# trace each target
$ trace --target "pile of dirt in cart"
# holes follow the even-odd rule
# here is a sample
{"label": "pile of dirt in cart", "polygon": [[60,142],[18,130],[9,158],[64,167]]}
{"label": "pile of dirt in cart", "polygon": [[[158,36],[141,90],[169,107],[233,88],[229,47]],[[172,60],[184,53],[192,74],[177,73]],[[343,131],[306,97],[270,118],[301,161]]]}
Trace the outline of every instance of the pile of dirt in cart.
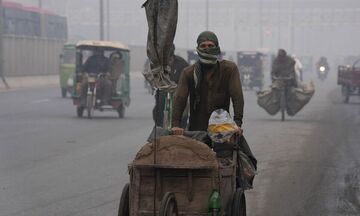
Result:
{"label": "pile of dirt in cart", "polygon": [[[162,136],[157,139],[156,146],[156,164],[159,165],[184,166],[189,167],[200,166],[213,167],[217,169],[218,165],[215,152],[211,149],[205,144],[196,140],[187,137],[181,136]],[[149,143],[144,145],[137,154],[132,164],[135,165],[150,165],[154,164],[154,143]]]}

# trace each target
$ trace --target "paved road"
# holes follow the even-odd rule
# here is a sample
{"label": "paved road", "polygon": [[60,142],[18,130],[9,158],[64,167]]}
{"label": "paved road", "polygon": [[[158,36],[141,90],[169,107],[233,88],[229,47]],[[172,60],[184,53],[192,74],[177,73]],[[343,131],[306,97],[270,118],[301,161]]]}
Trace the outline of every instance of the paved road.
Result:
{"label": "paved road", "polygon": [[[118,202],[123,185],[128,181],[127,165],[144,142],[152,126],[151,110],[154,103],[152,98],[143,87],[142,79],[132,79],[132,102],[123,119],[118,119],[116,113],[95,113],[96,117],[91,120],[77,118],[71,100],[60,98],[58,88],[43,88],[0,92],[0,216],[46,216],[50,215],[69,216],[116,215]],[[291,215],[360,215],[359,181],[360,173],[359,161],[360,147],[360,100],[355,97],[351,104],[342,104],[335,80],[328,80],[323,83],[316,83],[317,90],[311,102],[297,115],[284,122],[279,122],[280,116],[268,116],[256,103],[254,92],[245,92],[246,106],[244,124],[245,134],[259,162],[259,173],[255,180],[255,189],[247,192],[248,208],[248,216]]]}

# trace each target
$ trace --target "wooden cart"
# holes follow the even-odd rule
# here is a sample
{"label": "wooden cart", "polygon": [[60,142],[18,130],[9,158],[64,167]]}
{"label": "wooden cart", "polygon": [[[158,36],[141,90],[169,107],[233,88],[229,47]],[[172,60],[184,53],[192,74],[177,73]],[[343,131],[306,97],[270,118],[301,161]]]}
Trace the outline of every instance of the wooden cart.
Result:
{"label": "wooden cart", "polygon": [[341,85],[342,89],[343,102],[348,103],[349,101],[349,97],[353,95],[359,95],[360,97],[360,67],[358,64],[360,63],[360,59],[359,59],[351,66],[338,66],[338,85]]}
{"label": "wooden cart", "polygon": [[[129,165],[130,183],[125,185],[121,198],[119,208],[119,216],[131,215],[136,216],[158,215],[162,216],[169,215],[233,215],[239,216],[246,215],[245,200],[245,196],[242,189],[236,188],[236,159],[237,155],[235,151],[229,158],[218,159],[213,151],[205,144],[189,138],[181,136],[165,136],[157,139],[156,144],[152,143],[146,144],[138,153],[134,161]],[[218,192],[220,195],[220,207],[217,214],[214,209],[209,208],[209,197]]]}

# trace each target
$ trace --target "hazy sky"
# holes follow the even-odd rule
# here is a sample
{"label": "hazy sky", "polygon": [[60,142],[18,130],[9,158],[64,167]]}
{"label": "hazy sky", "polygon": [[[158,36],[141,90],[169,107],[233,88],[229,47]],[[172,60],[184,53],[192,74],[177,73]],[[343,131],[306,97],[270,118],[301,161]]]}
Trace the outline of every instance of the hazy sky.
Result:
{"label": "hazy sky", "polygon": [[[269,50],[276,50],[281,47],[303,55],[321,55],[329,53],[343,55],[360,53],[360,49],[357,45],[360,37],[360,0],[246,0],[209,0],[209,29],[217,33],[223,50],[252,50],[261,48]],[[103,0],[110,3],[110,39],[122,41],[129,44],[142,45],[146,44],[147,27],[145,12],[140,6],[145,0]],[[70,38],[99,39],[99,0],[42,0],[43,7],[68,16],[69,34]],[[188,48],[193,48],[198,34],[206,28],[206,0],[179,0],[179,19],[175,43],[177,47]],[[39,0],[15,0],[19,2],[34,5],[38,4]]]}

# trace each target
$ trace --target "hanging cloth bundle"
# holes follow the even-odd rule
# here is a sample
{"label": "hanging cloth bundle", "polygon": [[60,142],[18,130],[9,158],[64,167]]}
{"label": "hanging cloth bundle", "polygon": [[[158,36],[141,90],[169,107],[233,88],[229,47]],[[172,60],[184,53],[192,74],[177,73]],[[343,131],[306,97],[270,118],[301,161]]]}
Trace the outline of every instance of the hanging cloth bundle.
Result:
{"label": "hanging cloth bundle", "polygon": [[176,84],[172,81],[171,81],[169,76],[170,70],[169,62],[170,56],[170,47],[173,46],[173,42],[176,30],[178,13],[178,0],[148,0],[142,5],[145,7],[148,25],[147,51],[147,55],[150,62],[151,70],[143,73],[144,76],[154,88],[166,91],[172,91],[176,88]]}

